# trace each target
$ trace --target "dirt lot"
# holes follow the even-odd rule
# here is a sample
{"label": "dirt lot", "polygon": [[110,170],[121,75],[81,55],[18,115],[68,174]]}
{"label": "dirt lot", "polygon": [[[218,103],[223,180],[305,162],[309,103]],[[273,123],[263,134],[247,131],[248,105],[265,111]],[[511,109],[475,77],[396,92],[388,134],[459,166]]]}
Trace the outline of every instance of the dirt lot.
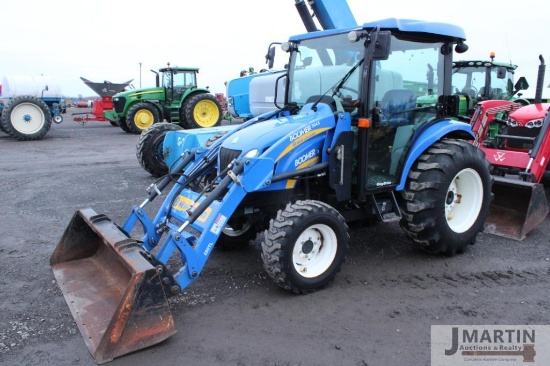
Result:
{"label": "dirt lot", "polygon": [[[550,251],[548,218],[525,241],[517,242],[482,233],[465,254],[450,258],[428,255],[414,249],[397,224],[379,224],[351,229],[352,242],[347,262],[333,283],[325,289],[309,295],[292,295],[280,289],[267,278],[261,263],[258,242],[241,252],[214,251],[201,276],[183,295],[170,301],[178,332],[163,343],[114,360],[111,365],[430,365],[430,326],[436,324],[549,324]],[[19,142],[0,132],[1,221],[0,252],[0,309],[0,365],[95,365],[64,301],[49,264],[49,259],[76,208],[90,207],[122,224],[133,205],[142,203],[146,187],[155,180],[139,166],[134,150],[138,137],[104,122],[90,122],[83,126],[77,124],[67,115],[63,124],[54,125],[43,141]]]}

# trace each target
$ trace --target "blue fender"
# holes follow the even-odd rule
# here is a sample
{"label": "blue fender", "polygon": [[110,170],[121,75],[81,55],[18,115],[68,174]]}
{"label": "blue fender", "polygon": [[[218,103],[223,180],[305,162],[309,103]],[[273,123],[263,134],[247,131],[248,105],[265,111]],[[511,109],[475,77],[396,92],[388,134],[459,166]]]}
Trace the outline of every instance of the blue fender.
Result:
{"label": "blue fender", "polygon": [[420,135],[416,136],[406,158],[399,185],[396,187],[396,191],[403,190],[411,167],[416,161],[419,156],[432,145],[439,140],[447,135],[458,132],[458,136],[470,136],[473,141],[474,137],[470,124],[453,120],[443,120],[430,126],[423,130]]}

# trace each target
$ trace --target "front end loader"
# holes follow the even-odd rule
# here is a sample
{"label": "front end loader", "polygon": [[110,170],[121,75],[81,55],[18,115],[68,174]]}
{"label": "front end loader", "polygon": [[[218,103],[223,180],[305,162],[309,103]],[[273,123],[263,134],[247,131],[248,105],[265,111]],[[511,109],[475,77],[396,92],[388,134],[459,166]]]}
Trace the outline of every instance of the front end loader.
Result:
{"label": "front end loader", "polygon": [[[143,203],[134,207],[122,227],[90,209],[78,210],[51,257],[52,270],[92,355],[99,364],[162,341],[176,332],[167,300],[196,282],[215,247],[242,247],[262,232],[261,259],[268,276],[281,288],[293,293],[310,293],[330,284],[345,262],[350,236],[347,222],[398,222],[414,245],[425,252],[450,256],[465,251],[482,230],[491,199],[491,178],[488,164],[481,150],[469,142],[474,138],[470,124],[454,120],[458,104],[451,87],[453,53],[466,51],[464,30],[452,25],[407,20],[387,19],[350,29],[320,31],[291,37],[281,48],[289,54],[289,68],[280,78],[285,85],[284,106],[212,135],[207,144],[191,144],[168,163],[169,173],[152,184]],[[433,106],[417,107],[416,99],[425,79],[425,62],[437,65],[439,101]],[[154,217],[147,212],[150,203],[165,192],[166,197]],[[176,141],[169,136],[182,131],[167,131],[164,141]],[[408,64],[406,77],[401,74],[404,62]],[[172,151],[184,145],[180,138]]]}

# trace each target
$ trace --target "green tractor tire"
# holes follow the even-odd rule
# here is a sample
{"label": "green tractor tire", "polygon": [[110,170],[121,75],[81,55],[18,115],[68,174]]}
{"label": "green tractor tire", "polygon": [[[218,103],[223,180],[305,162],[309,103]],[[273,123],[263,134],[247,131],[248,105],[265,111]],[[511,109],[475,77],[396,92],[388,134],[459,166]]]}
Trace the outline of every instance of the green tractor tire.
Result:
{"label": "green tractor tire", "polygon": [[137,103],[131,107],[128,111],[126,119],[126,124],[130,132],[136,134],[140,134],[148,128],[154,124],[160,121],[159,113],[156,107],[149,103]]}
{"label": "green tractor tire", "polygon": [[223,114],[222,106],[214,95],[206,93],[202,93],[190,97],[184,104],[182,112],[183,116],[182,120],[185,121],[185,128],[191,129],[198,128],[207,128],[221,125]]}

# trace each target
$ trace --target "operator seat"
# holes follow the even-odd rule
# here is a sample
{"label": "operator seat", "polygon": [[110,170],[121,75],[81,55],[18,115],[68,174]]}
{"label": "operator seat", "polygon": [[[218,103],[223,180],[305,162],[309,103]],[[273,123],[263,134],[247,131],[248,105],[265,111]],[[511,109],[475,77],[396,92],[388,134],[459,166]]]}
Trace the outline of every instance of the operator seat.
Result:
{"label": "operator seat", "polygon": [[406,89],[392,89],[385,93],[380,103],[383,115],[382,120],[382,125],[396,127],[410,124],[412,120],[414,112],[412,111],[416,105],[416,96],[413,91]]}

